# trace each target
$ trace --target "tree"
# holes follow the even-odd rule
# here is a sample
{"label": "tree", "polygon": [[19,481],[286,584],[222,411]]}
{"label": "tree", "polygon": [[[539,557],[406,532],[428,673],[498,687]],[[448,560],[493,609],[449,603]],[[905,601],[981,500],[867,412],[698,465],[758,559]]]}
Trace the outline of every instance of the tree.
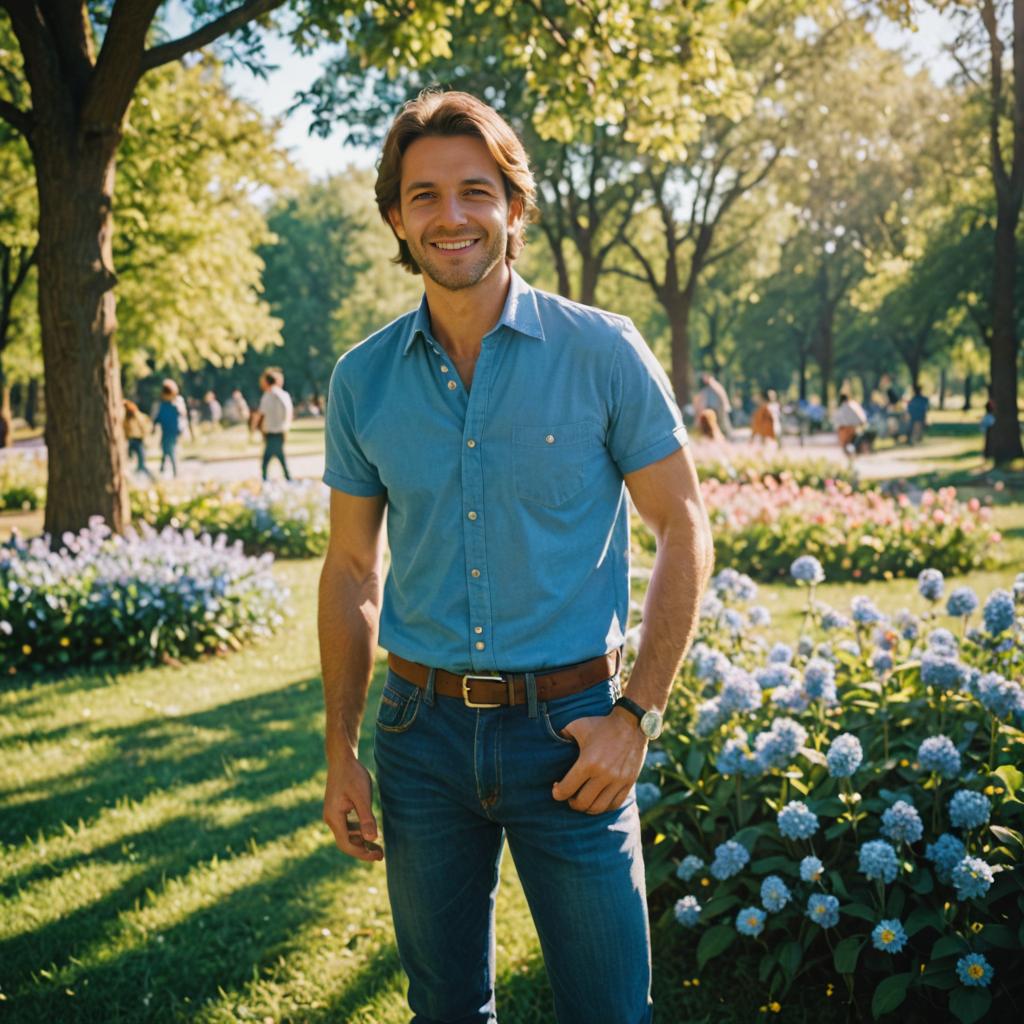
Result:
{"label": "tree", "polygon": [[[101,514],[116,531],[125,528],[129,515],[122,451],[122,407],[117,357],[113,239],[117,155],[122,144],[126,114],[144,75],[219,40],[230,38],[233,57],[257,68],[264,64],[259,27],[282,30],[283,0],[188,0],[196,28],[177,40],[151,41],[162,0],[79,0],[58,5],[40,0],[0,0],[18,44],[19,61],[2,58],[0,117],[25,137],[31,150],[39,199],[38,281],[40,322],[49,408],[61,410],[47,419],[49,483],[45,528],[55,538]],[[528,70],[530,87],[539,100],[533,121],[541,132],[567,141],[579,121],[619,124],[629,115],[629,130],[640,145],[666,155],[678,151],[685,140],[685,83],[678,74],[679,55],[692,51],[699,81],[724,76],[729,63],[702,24],[707,5],[693,0],[651,9],[638,1],[594,0],[588,4],[483,0],[475,9],[490,11],[490,32],[496,47]],[[465,3],[430,0],[350,3],[340,0],[290,0],[287,33],[295,45],[307,50],[326,40],[360,48],[368,64],[391,69],[398,54],[445,54]],[[366,17],[380,30],[363,45],[353,27]]]}

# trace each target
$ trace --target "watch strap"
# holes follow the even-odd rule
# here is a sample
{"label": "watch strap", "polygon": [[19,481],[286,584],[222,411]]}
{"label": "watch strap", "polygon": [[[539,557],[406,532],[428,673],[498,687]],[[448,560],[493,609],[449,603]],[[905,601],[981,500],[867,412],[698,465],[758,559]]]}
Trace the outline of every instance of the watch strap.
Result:
{"label": "watch strap", "polygon": [[624,696],[620,696],[615,702],[614,706],[618,707],[620,706],[627,710],[637,717],[638,722],[642,720],[647,710],[628,697]]}

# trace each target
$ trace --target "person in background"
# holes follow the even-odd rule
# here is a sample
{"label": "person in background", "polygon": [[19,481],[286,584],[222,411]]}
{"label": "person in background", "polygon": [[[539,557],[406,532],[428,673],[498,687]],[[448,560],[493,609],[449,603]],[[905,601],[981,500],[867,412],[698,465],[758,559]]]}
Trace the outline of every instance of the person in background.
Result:
{"label": "person in background", "polygon": [[250,408],[240,389],[235,388],[224,405],[223,412],[223,420],[229,425],[248,424],[250,420]]}
{"label": "person in background", "polygon": [[293,413],[293,405],[290,395],[283,388],[283,374],[277,369],[267,369],[260,379],[260,386],[263,393],[254,421],[255,427],[261,431],[264,437],[264,450],[262,460],[262,478],[267,481],[269,463],[275,458],[280,462],[285,480],[291,480],[285,456],[284,447],[285,438],[292,421]]}
{"label": "person in background", "polygon": [[201,421],[212,426],[218,426],[222,418],[222,407],[214,392],[211,390],[205,393],[202,400],[201,411]]}
{"label": "person in background", "polygon": [[124,430],[128,445],[129,456],[135,456],[137,472],[152,480],[153,475],[146,465],[146,460],[144,440],[152,428],[149,418],[145,416],[134,402],[126,399],[124,403],[125,416],[124,421]]}
{"label": "person in background", "polygon": [[929,399],[924,395],[920,386],[915,386],[913,396],[907,404],[907,411],[909,419],[909,435],[908,440],[910,444],[917,444],[922,441],[927,424],[927,415],[930,406]]}
{"label": "person in background", "polygon": [[754,412],[751,419],[751,439],[766,444],[774,440],[777,446],[781,446],[781,411],[776,390],[768,389],[763,392],[762,401]]}
{"label": "person in background", "polygon": [[176,383],[170,378],[164,380],[161,389],[161,399],[154,420],[155,425],[161,428],[161,452],[160,473],[163,474],[169,462],[172,477],[177,477],[176,447],[180,437],[184,432],[193,437],[188,409]]}
{"label": "person in background", "polygon": [[839,397],[839,406],[832,419],[833,424],[836,428],[840,445],[844,451],[853,454],[853,447],[856,436],[867,424],[867,418],[862,406],[843,391]]}
{"label": "person in background", "polygon": [[731,410],[731,402],[723,386],[711,373],[705,371],[700,374],[701,387],[695,399],[694,404],[696,415],[699,422],[701,412],[708,410],[714,412],[717,425],[726,439],[731,439],[732,427],[730,416]]}
{"label": "person in background", "polygon": [[717,443],[726,441],[718,423],[714,409],[707,408],[700,411],[696,418],[696,425],[698,436],[702,439]]}

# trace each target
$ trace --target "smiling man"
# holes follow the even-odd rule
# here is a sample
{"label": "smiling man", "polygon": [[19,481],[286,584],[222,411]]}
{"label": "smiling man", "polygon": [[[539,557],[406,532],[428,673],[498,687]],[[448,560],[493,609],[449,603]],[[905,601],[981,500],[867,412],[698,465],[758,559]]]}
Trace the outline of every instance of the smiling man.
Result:
{"label": "smiling man", "polygon": [[[520,140],[493,109],[464,93],[425,93],[402,109],[386,139],[376,187],[378,207],[399,241],[398,263],[424,277],[424,302],[344,355],[331,376],[325,481],[331,488],[331,536],[321,580],[319,615],[328,769],[323,815],[343,853],[367,862],[384,857],[397,943],[416,1024],[496,1022],[494,910],[503,845],[507,839],[536,924],[560,1024],[639,1024],[651,1020],[649,932],[635,783],[650,739],[657,738],[672,682],[692,633],[712,558],[708,524],[682,422],[666,376],[630,320],[531,289],[512,269],[535,209],[533,180]],[[641,642],[625,697],[620,686],[621,653],[629,614],[629,493],[658,541]],[[382,819],[383,850],[373,810],[371,777],[356,755],[378,636],[390,666],[377,710],[374,749]],[[381,587],[385,515],[392,565]]]}

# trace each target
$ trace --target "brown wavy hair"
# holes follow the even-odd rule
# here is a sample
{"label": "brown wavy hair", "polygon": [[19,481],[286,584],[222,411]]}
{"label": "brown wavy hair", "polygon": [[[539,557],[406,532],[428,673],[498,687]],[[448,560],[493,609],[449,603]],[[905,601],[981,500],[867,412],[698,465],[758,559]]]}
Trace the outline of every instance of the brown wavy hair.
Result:
{"label": "brown wavy hair", "polygon": [[[385,140],[375,187],[377,206],[383,221],[394,230],[390,220],[390,211],[400,206],[400,187],[403,155],[410,145],[419,138],[430,136],[471,136],[482,140],[500,169],[508,201],[519,200],[523,209],[523,217],[518,227],[509,233],[505,257],[512,263],[525,246],[525,226],[537,218],[536,187],[522,142],[511,127],[494,109],[468,93],[424,90],[417,98],[406,103],[393,122]],[[400,251],[393,261],[415,274],[421,272],[406,242],[395,235]]]}

